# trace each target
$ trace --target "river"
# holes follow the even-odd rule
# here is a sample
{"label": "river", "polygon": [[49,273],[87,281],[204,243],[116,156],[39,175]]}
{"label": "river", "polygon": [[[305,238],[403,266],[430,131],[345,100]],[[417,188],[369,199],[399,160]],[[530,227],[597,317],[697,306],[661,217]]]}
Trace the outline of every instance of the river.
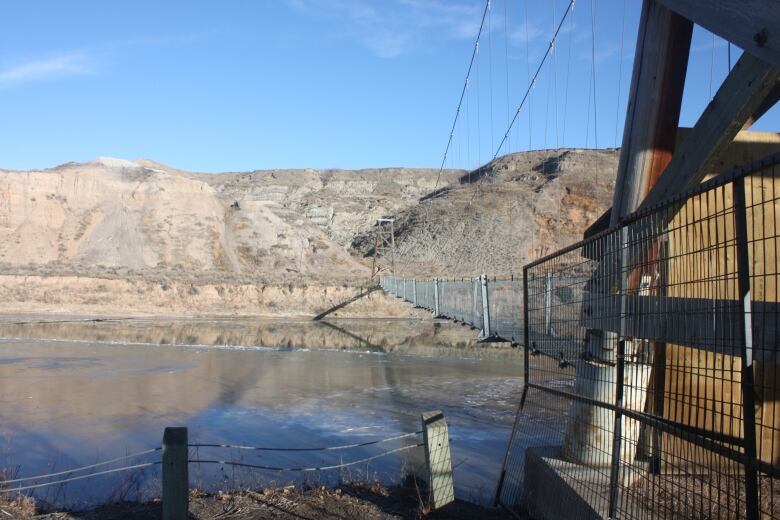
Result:
{"label": "river", "polygon": [[[22,477],[68,469],[160,446],[165,426],[188,426],[191,444],[222,444],[269,447],[313,447],[360,443],[419,430],[422,411],[442,410],[450,428],[456,495],[465,499],[486,502],[492,498],[520,392],[522,365],[521,351],[509,347],[474,343],[475,332],[453,323],[410,320],[341,320],[325,323],[296,320],[199,319],[193,320],[138,319],[97,322],[68,317],[4,317],[0,322],[0,464],[10,474]],[[304,480],[336,484],[342,479],[375,479],[394,484],[423,463],[423,449],[417,448],[337,471],[307,473],[258,470],[214,464],[190,464],[191,484],[210,491],[245,485],[287,484]],[[58,506],[87,507],[107,500],[148,498],[159,494],[159,465],[35,490],[36,499]],[[234,449],[192,448],[190,457],[199,460],[232,460],[250,464],[279,467],[309,467],[351,462],[422,440],[416,437],[344,451],[324,452],[264,452]],[[158,452],[108,467],[160,459]]]}

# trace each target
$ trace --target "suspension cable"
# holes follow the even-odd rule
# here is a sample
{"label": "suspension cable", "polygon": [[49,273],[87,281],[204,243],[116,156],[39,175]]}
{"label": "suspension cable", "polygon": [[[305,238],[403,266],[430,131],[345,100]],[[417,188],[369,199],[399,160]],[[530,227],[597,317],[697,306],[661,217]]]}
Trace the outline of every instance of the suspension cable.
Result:
{"label": "suspension cable", "polygon": [[490,0],[486,0],[485,6],[480,25],[474,46],[464,82],[458,103],[445,150],[441,163],[436,182],[433,191],[435,192],[438,187],[444,167],[447,156],[450,148],[463,101],[465,95],[473,65],[478,51],[479,43],[488,9]]}
{"label": "suspension cable", "polygon": [[571,11],[574,5],[576,0],[570,0],[566,10],[562,17],[535,73],[517,109],[508,129],[507,130],[493,155],[493,160],[497,157],[508,137],[508,135],[526,101],[528,100],[531,91],[535,84],[539,74],[543,67],[560,32],[562,25]]}

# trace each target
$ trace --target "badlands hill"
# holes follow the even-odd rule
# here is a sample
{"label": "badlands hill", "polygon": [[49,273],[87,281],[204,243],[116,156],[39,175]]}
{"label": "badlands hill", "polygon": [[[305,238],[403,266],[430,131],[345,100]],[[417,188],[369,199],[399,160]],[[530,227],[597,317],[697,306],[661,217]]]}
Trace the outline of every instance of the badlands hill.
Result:
{"label": "badlands hill", "polygon": [[[407,273],[421,275],[438,274],[509,273],[540,252],[571,242],[609,205],[617,158],[616,151],[558,150],[506,155],[476,171],[444,170],[437,184],[438,170],[398,168],[357,170],[276,170],[215,174],[185,172],[148,160],[129,161],[107,158],[37,171],[0,171],[0,312],[21,312],[213,314],[308,314],[323,310],[369,282],[374,223],[378,217],[393,216],[398,220],[399,263]],[[372,305],[385,308],[378,294],[360,303],[370,313]]]}

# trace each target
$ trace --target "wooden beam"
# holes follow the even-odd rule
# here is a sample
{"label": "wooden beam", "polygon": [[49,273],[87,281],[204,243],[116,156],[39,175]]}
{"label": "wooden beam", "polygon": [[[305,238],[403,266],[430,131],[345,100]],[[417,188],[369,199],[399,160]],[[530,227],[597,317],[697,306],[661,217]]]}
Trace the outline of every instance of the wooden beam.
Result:
{"label": "wooden beam", "polygon": [[780,0],[657,0],[662,4],[697,24],[740,47],[752,55],[757,57],[780,68]]}
{"label": "wooden beam", "polygon": [[615,224],[622,217],[636,210],[670,161],[674,151],[676,130],[678,126],[693,25],[690,21],[663,6],[655,0],[645,0],[643,4],[635,55],[633,73],[612,210],[609,224]]}
{"label": "wooden beam", "polygon": [[[696,348],[704,351],[735,356],[739,356],[738,341],[739,328],[744,326],[744,316],[740,300],[629,295],[624,295],[627,311],[622,323],[629,338],[659,341]],[[780,311],[780,302],[752,301],[753,311],[751,315],[755,342],[754,354],[756,360],[769,363],[780,363],[780,334],[776,317]],[[598,295],[586,300],[579,323],[584,328],[618,332],[621,326],[621,295]],[[532,335],[544,336],[531,330]]]}
{"label": "wooden beam", "polygon": [[748,130],[753,124],[779,101],[780,101],[780,83],[778,83],[768,94],[764,101],[759,105],[754,114],[750,116],[743,127],[743,130]]}
{"label": "wooden beam", "polygon": [[765,99],[773,92],[780,80],[780,69],[745,52],[725,80],[682,145],[678,148],[661,177],[641,204],[641,208],[649,207],[676,193],[699,183],[713,167],[718,157],[732,142],[737,134],[764,103]]}

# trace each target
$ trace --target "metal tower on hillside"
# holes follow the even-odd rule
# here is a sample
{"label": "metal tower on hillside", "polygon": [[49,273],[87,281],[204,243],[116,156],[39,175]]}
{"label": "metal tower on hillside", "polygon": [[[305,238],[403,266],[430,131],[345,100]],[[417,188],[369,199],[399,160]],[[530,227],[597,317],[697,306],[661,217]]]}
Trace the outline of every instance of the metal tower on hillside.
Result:
{"label": "metal tower on hillside", "polygon": [[382,272],[389,270],[390,274],[395,274],[395,242],[394,219],[390,218],[381,218],[377,220],[375,230],[376,228],[373,260],[372,265],[372,273],[371,278],[373,279]]}

